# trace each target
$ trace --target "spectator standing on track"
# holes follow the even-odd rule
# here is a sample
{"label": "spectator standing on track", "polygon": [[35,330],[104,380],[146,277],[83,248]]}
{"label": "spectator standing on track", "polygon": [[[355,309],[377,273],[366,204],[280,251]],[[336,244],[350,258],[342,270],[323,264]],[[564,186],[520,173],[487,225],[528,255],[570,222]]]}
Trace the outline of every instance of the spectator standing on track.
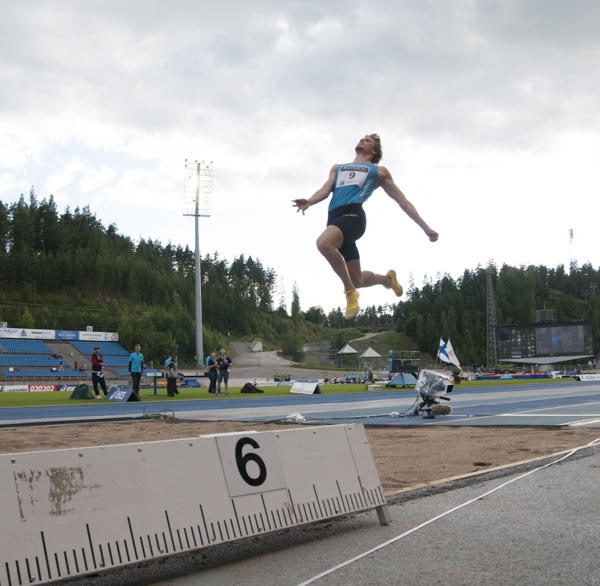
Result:
{"label": "spectator standing on track", "polygon": [[216,387],[218,375],[218,365],[216,357],[216,352],[212,351],[206,362],[207,366],[208,375],[210,383],[208,392],[212,394],[216,394]]}
{"label": "spectator standing on track", "polygon": [[220,388],[223,381],[225,384],[225,395],[228,395],[228,384],[229,374],[228,370],[232,365],[231,359],[227,357],[224,349],[220,349],[220,356],[217,360],[218,368],[218,381],[217,385],[216,394],[220,394]]}
{"label": "spectator standing on track", "polygon": [[94,347],[94,352],[91,357],[92,367],[92,378],[93,388],[97,399],[101,399],[98,388],[98,383],[101,386],[105,396],[107,395],[107,388],[104,376],[104,360],[102,356],[99,352],[99,346]]}
{"label": "spectator standing on track", "polygon": [[167,397],[173,397],[178,394],[176,381],[177,379],[177,357],[173,354],[166,368],[167,388]]}
{"label": "spectator standing on track", "polygon": [[140,353],[141,347],[138,343],[135,347],[135,352],[130,355],[129,360],[129,365],[128,369],[130,374],[132,378],[133,389],[135,393],[139,394],[139,387],[141,379],[143,374],[144,364],[144,356]]}

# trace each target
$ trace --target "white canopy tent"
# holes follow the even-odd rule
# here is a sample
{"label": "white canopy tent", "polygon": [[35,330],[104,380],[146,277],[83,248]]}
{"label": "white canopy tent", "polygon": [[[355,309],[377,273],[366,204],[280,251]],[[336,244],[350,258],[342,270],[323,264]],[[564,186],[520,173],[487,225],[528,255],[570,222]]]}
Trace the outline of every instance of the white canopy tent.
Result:
{"label": "white canopy tent", "polygon": [[381,358],[380,354],[369,346],[367,350],[359,357],[359,368],[364,368],[369,370],[373,370],[373,364],[372,360],[377,358]]}
{"label": "white canopy tent", "polygon": [[339,352],[338,350],[338,354],[340,358],[340,364],[343,364],[344,356],[349,355],[358,354],[358,351],[351,347],[350,344],[346,344]]}
{"label": "white canopy tent", "polygon": [[354,354],[358,354],[358,351],[351,347],[350,344],[346,344],[338,353],[338,354],[345,355]]}
{"label": "white canopy tent", "polygon": [[361,360],[363,358],[381,358],[380,354],[370,347],[368,347],[368,349],[360,356]]}

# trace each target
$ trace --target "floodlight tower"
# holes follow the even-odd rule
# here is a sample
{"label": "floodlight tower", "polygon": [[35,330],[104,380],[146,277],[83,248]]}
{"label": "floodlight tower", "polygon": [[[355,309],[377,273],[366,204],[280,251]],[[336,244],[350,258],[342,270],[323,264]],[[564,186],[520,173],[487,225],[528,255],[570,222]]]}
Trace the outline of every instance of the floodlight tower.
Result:
{"label": "floodlight tower", "polygon": [[573,229],[569,229],[569,246],[570,264],[570,268],[573,264],[573,255],[572,248],[574,235],[574,231]]}
{"label": "floodlight tower", "polygon": [[494,267],[493,260],[490,259],[487,271],[487,352],[488,366],[494,368],[497,366],[497,352],[496,329],[497,323],[495,302],[492,277],[493,275]]}
{"label": "floodlight tower", "polygon": [[213,163],[200,162],[196,160],[192,162],[186,159],[185,163],[184,186],[184,201],[183,216],[195,216],[195,289],[196,339],[196,366],[204,368],[203,361],[202,307],[201,298],[201,277],[198,217],[211,217],[212,203],[213,171]]}

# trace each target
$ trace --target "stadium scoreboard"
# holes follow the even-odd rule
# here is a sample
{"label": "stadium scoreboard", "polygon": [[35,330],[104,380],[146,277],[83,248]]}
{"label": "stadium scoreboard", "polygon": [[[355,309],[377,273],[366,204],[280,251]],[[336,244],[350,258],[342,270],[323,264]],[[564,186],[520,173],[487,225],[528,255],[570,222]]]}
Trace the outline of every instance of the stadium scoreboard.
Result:
{"label": "stadium scoreboard", "polygon": [[421,351],[401,351],[389,350],[389,373],[408,373],[419,372],[420,368],[420,363]]}
{"label": "stadium scoreboard", "polygon": [[577,320],[560,322],[506,325],[497,327],[497,356],[499,360],[510,361],[552,359],[557,362],[574,358],[582,358],[595,355],[593,324],[592,320]]}

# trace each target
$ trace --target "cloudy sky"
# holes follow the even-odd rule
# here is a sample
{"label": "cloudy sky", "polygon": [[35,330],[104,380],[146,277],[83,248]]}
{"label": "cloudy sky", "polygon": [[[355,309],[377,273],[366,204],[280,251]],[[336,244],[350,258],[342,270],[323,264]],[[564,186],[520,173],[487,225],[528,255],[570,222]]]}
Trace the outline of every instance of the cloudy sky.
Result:
{"label": "cloudy sky", "polygon": [[[10,204],[33,185],[40,199],[53,194],[60,209],[88,205],[105,225],[115,223],[122,234],[194,246],[194,218],[182,217],[184,159],[214,161],[213,217],[200,219],[202,252],[217,252],[230,261],[241,254],[257,258],[280,275],[288,292],[297,281],[303,310],[319,304],[327,311],[344,304],[343,287],[313,244],[326,223],[327,202],[310,209],[304,218],[291,207],[291,199],[308,197],[324,183],[332,164],[352,161],[357,139],[375,131],[382,136],[385,166],[428,224],[441,234],[433,244],[380,188],[365,205],[369,229],[359,244],[363,268],[383,273],[394,267],[403,283],[413,274],[416,285],[445,271],[455,277],[492,259],[498,264],[568,264],[571,257],[600,266],[600,248],[597,243],[600,145],[600,2],[573,0],[264,0],[246,1],[137,0],[35,1],[2,3],[0,26],[0,200]],[[362,305],[395,302],[393,293],[378,287],[361,291]]]}

